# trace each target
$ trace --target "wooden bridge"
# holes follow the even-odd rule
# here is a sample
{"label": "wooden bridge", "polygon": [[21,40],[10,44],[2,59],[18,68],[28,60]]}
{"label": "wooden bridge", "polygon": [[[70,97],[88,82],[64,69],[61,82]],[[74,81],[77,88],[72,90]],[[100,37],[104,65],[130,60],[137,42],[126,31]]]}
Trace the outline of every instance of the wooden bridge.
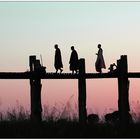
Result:
{"label": "wooden bridge", "polygon": [[[62,74],[58,73],[59,74],[53,73],[46,73],[42,75],[39,75],[32,72],[0,72],[0,79],[33,79],[37,77],[39,77],[41,79],[77,79],[79,78],[79,74],[65,73],[60,73]],[[109,73],[101,73],[103,74],[97,73],[85,73],[84,75],[86,79],[94,79],[109,78],[118,78],[118,73],[111,73],[107,72]],[[140,78],[140,72],[128,72],[127,75],[128,78]]]}
{"label": "wooden bridge", "polygon": [[41,95],[41,89],[42,85],[41,83],[41,79],[77,79],[78,81],[78,86],[79,92],[78,97],[79,117],[79,122],[82,123],[86,123],[87,119],[86,100],[86,79],[107,78],[117,78],[118,80],[118,108],[120,115],[120,121],[123,126],[127,125],[129,121],[129,110],[130,112],[129,105],[129,82],[128,78],[140,78],[140,72],[136,72],[134,73],[128,72],[127,57],[126,55],[122,55],[118,61],[117,59],[117,69],[113,71],[106,73],[86,73],[85,70],[85,59],[79,59],[79,72],[78,74],[64,73],[59,74],[53,73],[47,73],[44,68],[44,67],[40,65],[40,61],[36,59],[36,56],[31,56],[29,57],[29,61],[30,71],[24,72],[0,72],[0,79],[29,79],[30,81],[30,85],[31,105],[31,120],[34,122],[41,122],[42,118],[42,114]]}

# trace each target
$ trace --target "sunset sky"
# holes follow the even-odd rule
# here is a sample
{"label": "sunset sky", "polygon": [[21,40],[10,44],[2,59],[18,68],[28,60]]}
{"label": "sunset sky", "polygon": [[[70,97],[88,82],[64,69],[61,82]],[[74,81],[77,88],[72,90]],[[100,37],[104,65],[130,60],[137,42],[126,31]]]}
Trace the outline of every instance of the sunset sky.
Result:
{"label": "sunset sky", "polygon": [[[37,55],[37,59],[42,54],[43,59],[43,63],[47,68],[47,72],[54,72],[54,52],[55,54],[54,44],[58,44],[61,51],[64,68],[64,72],[69,72],[69,61],[71,52],[70,47],[73,45],[77,51],[80,58],[85,58],[86,64],[86,72],[91,72],[95,73],[95,66],[97,47],[98,43],[102,44],[106,66],[108,68],[110,64],[116,62],[116,60],[120,58],[120,55],[128,55],[128,68],[130,72],[135,71],[139,72],[140,70],[140,2],[0,2],[0,71],[2,72],[6,71],[23,72],[29,70],[29,55]],[[118,98],[117,93],[117,79],[100,79],[87,80],[87,104],[88,112],[100,113],[101,114],[117,109],[117,102]],[[61,105],[65,104],[73,95],[72,102],[77,104],[78,89],[77,80],[42,80],[43,87],[42,92],[42,103],[52,106],[56,103]],[[0,80],[0,110],[5,110],[10,107],[15,106],[17,101],[26,108],[29,109],[30,105],[30,89],[28,80]],[[130,79],[130,102],[133,107],[133,103],[140,100],[140,79]],[[102,71],[108,73],[108,69]]]}

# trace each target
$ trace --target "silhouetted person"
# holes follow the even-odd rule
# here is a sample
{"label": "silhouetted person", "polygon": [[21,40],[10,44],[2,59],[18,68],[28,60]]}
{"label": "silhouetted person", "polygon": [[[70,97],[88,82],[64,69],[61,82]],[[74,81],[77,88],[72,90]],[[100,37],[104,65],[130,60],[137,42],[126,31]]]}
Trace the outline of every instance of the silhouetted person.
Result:
{"label": "silhouetted person", "polygon": [[97,54],[96,52],[97,57],[96,64],[95,62],[96,71],[102,73],[102,68],[106,69],[104,68],[106,68],[103,56],[103,51],[101,47],[101,44],[98,44],[98,49],[99,49]]}
{"label": "silhouetted person", "polygon": [[117,72],[117,65],[114,63],[109,65],[111,66],[107,69],[111,70],[109,71],[110,73]]}
{"label": "silhouetted person", "polygon": [[61,53],[60,49],[59,49],[57,44],[54,45],[56,46],[54,46],[56,50],[55,53],[55,60],[54,64],[56,71],[57,74],[58,70],[60,70],[60,74],[63,70],[62,71],[63,66],[62,61]]}
{"label": "silhouetted person", "polygon": [[69,65],[70,63],[70,69],[72,72],[73,75],[75,70],[76,74],[78,71],[78,55],[75,49],[74,50],[74,46],[71,47],[72,52],[70,58]]}

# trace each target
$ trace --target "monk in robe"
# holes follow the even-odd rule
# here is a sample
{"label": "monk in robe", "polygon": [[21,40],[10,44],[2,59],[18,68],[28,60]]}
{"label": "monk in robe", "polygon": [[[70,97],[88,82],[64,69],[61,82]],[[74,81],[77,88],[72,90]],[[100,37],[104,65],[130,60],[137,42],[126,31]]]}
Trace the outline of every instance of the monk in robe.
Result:
{"label": "monk in robe", "polygon": [[72,72],[72,74],[74,74],[74,70],[76,74],[78,71],[78,56],[77,52],[74,48],[74,46],[71,47],[72,52],[70,58],[69,65],[70,63],[70,69]]}
{"label": "monk in robe", "polygon": [[97,54],[96,52],[97,58],[97,59],[95,63],[95,67],[97,72],[102,73],[102,68],[104,68],[105,70],[106,67],[103,55],[103,51],[101,47],[101,44],[98,44],[98,49],[99,49]]}
{"label": "monk in robe", "polygon": [[63,70],[62,68],[63,68],[62,60],[61,53],[60,49],[59,49],[57,44],[56,43],[54,47],[56,50],[55,51],[55,55],[54,66],[56,70],[56,74],[58,71],[59,70],[60,70],[60,74]]}

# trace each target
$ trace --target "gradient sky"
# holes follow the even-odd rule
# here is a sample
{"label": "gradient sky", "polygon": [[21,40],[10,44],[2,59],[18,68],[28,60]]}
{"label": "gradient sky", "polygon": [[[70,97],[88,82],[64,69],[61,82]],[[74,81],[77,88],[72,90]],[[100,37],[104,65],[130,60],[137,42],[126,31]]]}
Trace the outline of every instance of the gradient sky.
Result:
{"label": "gradient sky", "polygon": [[[38,59],[41,53],[43,58],[43,63],[47,68],[47,72],[54,72],[54,44],[58,44],[61,50],[64,67],[64,72],[69,72],[69,60],[71,51],[70,48],[73,44],[79,55],[79,58],[85,58],[86,62],[86,72],[96,72],[94,67],[96,59],[97,45],[100,42],[104,51],[104,56],[107,68],[118,59],[120,58],[120,55],[128,55],[128,67],[129,71],[140,71],[140,37],[140,2],[0,2],[0,71],[21,71],[23,72],[29,69],[29,55],[37,55]],[[101,113],[117,109],[117,79],[95,80],[87,80],[87,107],[89,112]],[[47,104],[52,106],[56,103],[61,105],[64,104],[73,96],[72,102],[77,104],[77,96],[78,92],[77,85],[77,80],[43,80],[42,99],[43,104]],[[27,109],[30,107],[29,80],[0,80],[0,109],[5,110],[9,107],[15,106],[17,101]],[[140,79],[132,79],[130,84],[130,103],[132,104],[140,99],[140,87],[139,89]],[[107,73],[107,69],[103,71]]]}

